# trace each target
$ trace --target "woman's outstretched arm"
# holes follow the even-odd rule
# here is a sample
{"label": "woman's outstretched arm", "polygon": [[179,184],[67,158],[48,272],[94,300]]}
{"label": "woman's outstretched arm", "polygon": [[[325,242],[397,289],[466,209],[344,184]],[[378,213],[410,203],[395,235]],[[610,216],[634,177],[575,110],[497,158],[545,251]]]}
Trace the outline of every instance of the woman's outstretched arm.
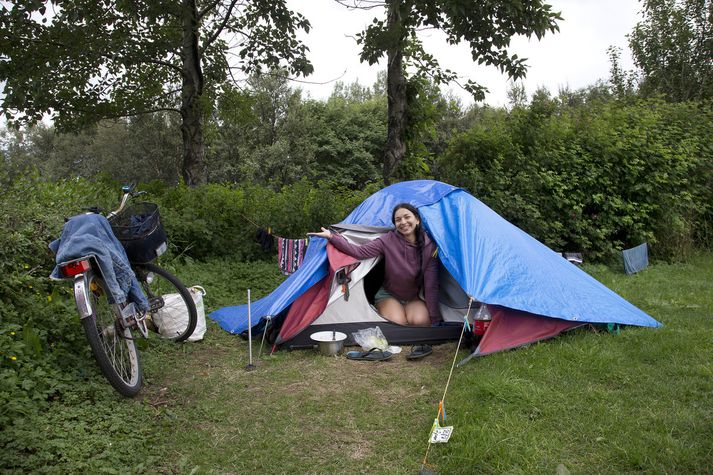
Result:
{"label": "woman's outstretched arm", "polygon": [[357,245],[349,243],[344,237],[339,234],[322,227],[320,232],[314,232],[308,233],[309,236],[320,237],[326,239],[336,248],[340,251],[353,257],[359,259],[363,259],[375,257],[383,255],[384,248],[382,239],[378,238],[363,245]]}

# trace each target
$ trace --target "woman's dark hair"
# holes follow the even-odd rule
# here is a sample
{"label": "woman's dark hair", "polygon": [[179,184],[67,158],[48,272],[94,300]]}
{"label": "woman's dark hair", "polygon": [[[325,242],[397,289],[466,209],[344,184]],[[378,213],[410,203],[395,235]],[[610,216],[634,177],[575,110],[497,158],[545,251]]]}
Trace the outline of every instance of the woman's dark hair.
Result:
{"label": "woman's dark hair", "polygon": [[400,209],[405,209],[411,212],[419,222],[415,229],[415,232],[417,240],[417,244],[418,266],[416,279],[420,288],[424,284],[422,283],[423,275],[422,265],[423,261],[423,256],[424,234],[422,226],[422,221],[419,211],[412,205],[406,202],[397,204],[393,209],[392,214],[392,224],[395,224],[395,214]]}

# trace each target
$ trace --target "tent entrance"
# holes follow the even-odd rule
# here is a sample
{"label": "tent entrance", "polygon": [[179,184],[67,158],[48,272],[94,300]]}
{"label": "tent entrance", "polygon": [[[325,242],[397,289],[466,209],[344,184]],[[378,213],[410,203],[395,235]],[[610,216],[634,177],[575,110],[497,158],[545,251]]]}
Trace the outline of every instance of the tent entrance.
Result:
{"label": "tent entrance", "polygon": [[[308,336],[318,331],[339,331],[348,335],[345,345],[355,345],[351,333],[367,328],[380,327],[390,344],[396,345],[415,344],[434,344],[457,340],[461,334],[463,318],[468,309],[469,298],[444,267],[440,269],[440,280],[444,290],[440,305],[444,323],[438,326],[420,327],[400,325],[387,320],[378,313],[374,304],[374,296],[382,285],[384,276],[384,261],[380,258],[363,260],[350,274],[349,293],[348,297],[332,282],[328,305],[318,317],[298,334],[285,343],[286,347],[292,349],[312,347],[314,343]],[[353,239],[353,229],[342,233],[346,238],[355,242],[364,242],[364,236],[359,234],[357,239]],[[472,315],[477,310],[477,306],[471,306]],[[375,233],[371,239],[380,235]]]}
{"label": "tent entrance", "polygon": [[383,259],[379,259],[375,264],[372,269],[368,272],[364,278],[364,290],[366,298],[370,305],[375,305],[374,297],[383,284],[385,267]]}
{"label": "tent entrance", "polygon": [[458,340],[462,330],[462,324],[446,323],[441,326],[431,327],[420,327],[399,325],[383,319],[379,322],[360,322],[319,325],[313,324],[285,344],[284,348],[293,349],[310,348],[314,346],[314,342],[309,338],[311,334],[320,331],[339,331],[347,334],[346,346],[357,345],[351,334],[360,330],[377,326],[381,329],[390,345],[438,344]]}

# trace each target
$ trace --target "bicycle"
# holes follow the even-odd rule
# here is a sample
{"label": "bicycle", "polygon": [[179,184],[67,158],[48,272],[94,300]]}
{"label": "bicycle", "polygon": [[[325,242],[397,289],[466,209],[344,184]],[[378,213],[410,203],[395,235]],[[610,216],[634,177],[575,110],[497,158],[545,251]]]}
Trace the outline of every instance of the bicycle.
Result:
{"label": "bicycle", "polygon": [[127,206],[130,200],[144,193],[134,191],[133,185],[122,186],[123,196],[118,209],[103,216],[98,208],[91,208],[88,213],[71,218],[66,221],[82,216],[91,223],[103,228],[106,220],[125,252],[130,266],[149,305],[147,311],[138,310],[134,302],[112,303],[113,296],[97,256],[91,254],[81,255],[57,264],[58,278],[74,281],[74,298],[83,328],[93,354],[102,372],[112,386],[122,395],[132,397],[139,393],[143,380],[141,360],[134,341],[139,337],[148,338],[150,328],[159,330],[162,335],[178,342],[186,340],[195,330],[197,319],[196,307],[190,292],[178,278],[168,271],[152,262],[167,250],[166,238],[156,204],[143,202]]}

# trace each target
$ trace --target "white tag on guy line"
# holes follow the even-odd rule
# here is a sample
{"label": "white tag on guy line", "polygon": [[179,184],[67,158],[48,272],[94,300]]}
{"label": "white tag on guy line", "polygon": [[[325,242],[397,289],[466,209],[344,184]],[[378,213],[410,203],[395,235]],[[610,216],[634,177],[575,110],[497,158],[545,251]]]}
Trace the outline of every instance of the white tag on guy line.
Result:
{"label": "white tag on guy line", "polygon": [[430,443],[447,443],[453,431],[453,426],[439,427],[441,426],[435,426],[432,431],[430,435]]}

